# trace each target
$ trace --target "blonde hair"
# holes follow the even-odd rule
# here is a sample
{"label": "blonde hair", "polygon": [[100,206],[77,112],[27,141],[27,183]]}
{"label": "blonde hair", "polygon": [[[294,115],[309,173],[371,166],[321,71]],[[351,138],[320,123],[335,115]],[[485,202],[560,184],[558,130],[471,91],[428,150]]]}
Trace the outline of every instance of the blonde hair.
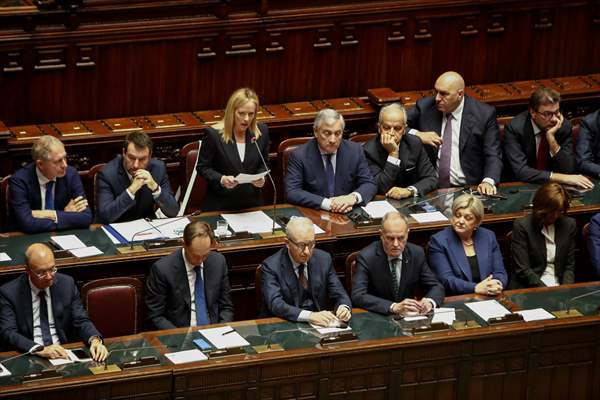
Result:
{"label": "blonde hair", "polygon": [[257,123],[257,114],[259,110],[259,100],[257,95],[251,88],[240,88],[231,95],[227,103],[223,119],[214,125],[214,129],[218,129],[225,143],[228,143],[234,141],[234,130],[235,113],[237,109],[243,106],[247,102],[251,101],[255,104],[256,108],[254,117],[250,123],[249,131],[253,132],[257,139],[260,137],[261,133]]}
{"label": "blonde hair", "polygon": [[470,194],[463,194],[454,200],[452,207],[452,215],[454,216],[458,210],[462,209],[466,209],[472,212],[476,219],[478,225],[480,224],[484,215],[484,207],[482,201],[478,198]]}

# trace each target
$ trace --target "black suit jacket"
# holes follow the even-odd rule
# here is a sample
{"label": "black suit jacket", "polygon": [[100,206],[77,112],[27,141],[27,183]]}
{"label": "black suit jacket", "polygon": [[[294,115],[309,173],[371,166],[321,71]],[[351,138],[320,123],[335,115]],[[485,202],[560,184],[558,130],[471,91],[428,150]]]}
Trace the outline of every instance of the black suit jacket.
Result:
{"label": "black suit jacket", "polygon": [[[295,273],[286,246],[262,262],[262,289],[266,308],[269,313],[295,322],[301,311],[301,294],[298,287],[298,279]],[[310,292],[315,309],[310,311],[319,311],[326,310],[329,304],[333,304],[334,312],[341,305],[347,305],[351,310],[352,306],[349,298],[340,281],[334,269],[330,254],[315,248],[313,254],[307,265]]]}
{"label": "black suit jacket", "polygon": [[[465,95],[465,99],[461,123],[459,144],[460,148],[460,163],[466,178],[466,183],[470,185],[478,184],[486,177],[492,178],[497,184],[500,180],[502,165],[501,148],[495,108]],[[408,126],[419,131],[434,131],[441,135],[442,113],[435,108],[435,97],[425,97],[417,101],[416,105],[408,110]],[[438,149],[431,146],[426,147],[432,165],[437,166]]]}
{"label": "black suit jacket", "polygon": [[576,147],[577,153],[577,164],[578,168],[582,173],[596,178],[600,177],[600,109],[584,117],[581,123]]}
{"label": "black suit jacket", "polygon": [[255,145],[252,141],[254,134],[248,129],[246,133],[246,143],[243,163],[241,159],[235,141],[228,143],[224,142],[219,131],[213,128],[206,128],[205,135],[202,140],[197,168],[198,173],[208,181],[208,190],[202,206],[202,211],[219,210],[236,210],[263,205],[262,191],[250,183],[246,184],[238,184],[234,189],[227,189],[220,184],[221,176],[226,175],[236,176],[240,173],[253,174],[266,171],[256,146],[258,145],[265,161],[268,162],[268,154],[269,135],[268,128],[264,123],[259,123],[258,128],[262,132]]}
{"label": "black suit jacket", "polygon": [[[8,349],[16,349],[23,352],[27,352],[34,346],[33,335],[33,318],[31,289],[27,273],[3,285],[0,289],[0,335]],[[89,318],[81,302],[80,295],[73,279],[69,276],[57,273],[53,284],[50,288],[50,293],[56,332],[61,344],[79,341],[83,341],[87,344],[92,336],[102,337]]]}
{"label": "black suit jacket", "polygon": [[573,146],[571,128],[571,124],[565,119],[562,126],[555,135],[556,140],[561,147],[558,153],[553,157],[548,156],[549,166],[549,170],[537,170],[537,157],[536,142],[531,117],[528,110],[517,115],[506,125],[503,140],[503,148],[505,157],[516,179],[520,181],[538,183],[544,183],[549,180],[551,172],[570,174],[575,173],[575,161],[573,153]]}
{"label": "black suit jacket", "polygon": [[[545,287],[540,279],[547,265],[545,239],[541,232],[541,226],[537,225],[531,215],[515,219],[512,233],[511,250],[513,262],[514,275],[511,279],[510,288]],[[555,241],[556,245],[555,266],[555,272],[557,279],[560,284],[574,283],[575,254],[577,229],[575,219],[561,215],[555,222]]]}
{"label": "black suit jacket", "polygon": [[[146,296],[145,300],[148,320],[154,328],[159,330],[190,326],[191,306],[190,288],[182,250],[180,249],[158,260],[153,265],[146,283]],[[210,323],[228,322],[233,320],[233,304],[231,298],[227,264],[222,254],[211,251],[203,264],[203,276],[207,309]]]}
{"label": "black suit jacket", "polygon": [[390,153],[381,145],[379,134],[364,145],[364,150],[371,173],[376,181],[379,194],[385,195],[394,186],[405,188],[413,185],[418,191],[419,196],[425,194],[437,188],[438,176],[428,157],[423,145],[419,138],[413,135],[404,135],[399,146],[399,155],[400,165],[398,166],[386,161]]}
{"label": "black suit jacket", "polygon": [[147,169],[161,189],[159,197],[155,200],[149,188],[145,186],[138,190],[133,201],[126,191],[131,182],[123,165],[123,156],[119,155],[104,166],[96,178],[97,192],[96,204],[97,212],[96,221],[104,224],[116,222],[130,221],[142,218],[155,218],[155,202],[167,217],[175,217],[179,210],[179,205],[175,199],[171,189],[164,162],[154,159],[150,159]]}
{"label": "black suit jacket", "polygon": [[352,292],[352,299],[354,306],[364,308],[370,311],[382,314],[390,314],[390,307],[393,302],[399,302],[406,298],[413,297],[417,288],[422,287],[425,291],[425,296],[434,300],[439,307],[443,304],[444,296],[444,289],[428,265],[422,248],[408,242],[402,255],[402,264],[400,278],[399,294],[395,299],[392,292],[392,276],[387,256],[380,239],[361,250],[357,258],[356,272],[353,277]]}

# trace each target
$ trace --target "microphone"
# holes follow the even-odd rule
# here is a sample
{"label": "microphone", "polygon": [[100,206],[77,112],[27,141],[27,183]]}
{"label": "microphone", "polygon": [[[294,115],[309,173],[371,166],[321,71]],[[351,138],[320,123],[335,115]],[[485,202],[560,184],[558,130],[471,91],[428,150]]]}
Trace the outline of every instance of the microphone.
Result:
{"label": "microphone", "polygon": [[[274,351],[283,351],[284,349],[278,343],[272,343],[272,339],[274,335],[281,333],[300,332],[309,334],[316,332],[320,337],[319,345],[325,345],[350,341],[357,340],[356,334],[350,330],[348,331],[337,332],[323,335],[319,333],[319,329],[329,328],[327,327],[323,327],[315,328],[309,325],[290,329],[274,330],[268,335],[263,345],[252,346],[258,353],[262,353]],[[348,327],[348,323],[339,320],[337,326],[328,326],[331,327],[336,327],[344,329]]]}
{"label": "microphone", "polygon": [[579,311],[571,309],[571,305],[574,301],[578,300],[600,293],[600,289],[599,289],[586,293],[571,298],[565,303],[566,307],[567,308],[563,310],[565,314],[570,315],[568,314],[573,314],[569,316],[580,316],[582,315]]}
{"label": "microphone", "polygon": [[272,177],[270,171],[259,147],[257,142],[257,138],[255,134],[252,135],[251,141],[255,146],[262,162],[263,166],[265,167],[265,171],[268,171],[267,174],[272,185],[273,189],[273,215],[272,222],[273,220],[272,230],[272,234],[275,234],[276,224],[275,219],[276,221],[276,211],[277,195],[277,191],[276,186]]}
{"label": "microphone", "polygon": [[44,349],[44,346],[40,344],[35,344],[30,350],[24,353],[13,356],[1,361],[0,364],[3,368],[10,372],[6,367],[4,364],[9,361],[16,359],[35,353]]}

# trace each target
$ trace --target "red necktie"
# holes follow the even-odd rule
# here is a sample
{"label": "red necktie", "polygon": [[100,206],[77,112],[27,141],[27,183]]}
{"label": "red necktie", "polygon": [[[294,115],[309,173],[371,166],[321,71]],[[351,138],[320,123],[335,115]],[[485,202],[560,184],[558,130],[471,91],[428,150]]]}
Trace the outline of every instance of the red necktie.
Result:
{"label": "red necktie", "polygon": [[548,170],[548,161],[549,147],[545,132],[539,132],[540,138],[537,154],[537,169],[542,170]]}

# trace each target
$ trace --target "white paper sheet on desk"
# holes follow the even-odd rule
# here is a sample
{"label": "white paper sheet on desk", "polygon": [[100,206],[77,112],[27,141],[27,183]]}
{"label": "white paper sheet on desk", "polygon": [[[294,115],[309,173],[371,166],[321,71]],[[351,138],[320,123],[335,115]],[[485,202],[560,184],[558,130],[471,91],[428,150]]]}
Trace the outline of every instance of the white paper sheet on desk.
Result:
{"label": "white paper sheet on desk", "polygon": [[249,346],[249,342],[247,341],[237,332],[230,326],[217,327],[219,328],[202,329],[198,331],[201,334],[218,349],[223,349],[236,347]]}
{"label": "white paper sheet on desk", "polygon": [[386,213],[396,211],[396,210],[389,202],[385,200],[379,201],[370,201],[366,206],[361,207],[372,219],[378,218],[382,218]]}
{"label": "white paper sheet on desk", "polygon": [[87,246],[75,235],[63,235],[61,236],[52,236],[50,239],[62,249],[67,250],[83,248]]}
{"label": "white paper sheet on desk", "polygon": [[423,315],[417,315],[413,316],[405,316],[403,317],[403,321],[410,322],[427,319],[427,316]]}
{"label": "white paper sheet on desk", "polygon": [[180,364],[198,361],[203,361],[208,359],[208,357],[198,349],[193,349],[184,351],[169,353],[165,354],[165,358],[166,357],[174,364]]}
{"label": "white paper sheet on desk", "polygon": [[72,351],[67,349],[66,351],[68,358],[66,359],[61,358],[57,359],[48,359],[48,360],[53,366],[57,366],[74,363],[74,362],[79,361],[83,362],[88,361],[89,361],[89,359],[85,359],[81,360],[72,353]]}
{"label": "white paper sheet on desk", "polygon": [[70,251],[75,257],[80,258],[89,257],[104,254],[95,246],[88,246],[90,247],[86,247],[75,249],[70,250]]}
{"label": "white paper sheet on desk", "polygon": [[4,253],[0,253],[0,262],[5,261],[10,261],[12,260],[10,256],[7,255],[9,254],[2,252]]}
{"label": "white paper sheet on desk", "polygon": [[[250,233],[257,233],[272,232],[273,220],[266,214],[262,211],[255,211],[253,212],[249,212],[234,214],[223,214],[221,215],[228,223],[231,228],[234,232],[247,231]],[[279,228],[281,225],[275,224],[275,228]]]}
{"label": "white paper sheet on desk", "polygon": [[474,312],[485,321],[487,321],[491,318],[501,317],[512,313],[498,302],[495,300],[487,300],[476,302],[466,303],[466,306],[470,308]]}
{"label": "white paper sheet on desk", "polygon": [[154,219],[149,223],[164,235],[164,237],[171,239],[179,238],[183,236],[183,232],[185,228],[191,221],[187,218],[177,217],[173,218]]}
{"label": "white paper sheet on desk", "polygon": [[0,377],[9,376],[12,374],[5,366],[0,363]]}
{"label": "white paper sheet on desk", "polygon": [[153,226],[145,219],[139,219],[133,221],[109,224],[111,227],[123,237],[126,241],[131,242],[133,237],[133,241],[140,241],[156,239],[165,237],[164,235]]}
{"label": "white paper sheet on desk", "polygon": [[415,219],[418,223],[427,223],[444,221],[448,221],[448,218],[443,214],[439,211],[434,211],[436,212],[418,213],[410,214],[411,217]]}
{"label": "white paper sheet on desk", "polygon": [[516,311],[517,314],[521,314],[526,322],[541,320],[553,319],[556,318],[554,315],[542,308],[537,308],[535,309]]}
{"label": "white paper sheet on desk", "polygon": [[234,177],[234,180],[240,184],[247,184],[252,183],[252,182],[265,177],[270,171],[266,171],[256,174],[247,174],[241,173]]}
{"label": "white paper sheet on desk", "polygon": [[324,335],[341,332],[351,331],[352,330],[350,326],[344,327],[346,328],[334,327],[323,327],[312,324],[309,325],[316,330],[319,334]]}
{"label": "white paper sheet on desk", "polygon": [[452,325],[456,319],[456,312],[454,308],[447,308],[442,307],[434,309],[434,314],[431,323],[435,323],[440,322],[446,323],[448,325]]}
{"label": "white paper sheet on desk", "polygon": [[119,240],[112,235],[105,227],[105,226],[100,227],[105,234],[111,241],[112,243],[117,245],[121,244]]}

